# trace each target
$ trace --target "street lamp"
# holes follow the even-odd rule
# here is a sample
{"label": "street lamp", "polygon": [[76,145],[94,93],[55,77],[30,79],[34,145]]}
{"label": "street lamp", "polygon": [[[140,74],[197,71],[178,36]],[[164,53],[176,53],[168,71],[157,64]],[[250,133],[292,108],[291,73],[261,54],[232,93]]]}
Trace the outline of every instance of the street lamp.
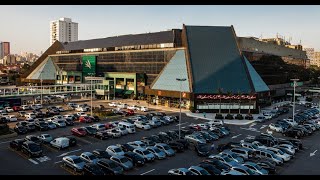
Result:
{"label": "street lamp", "polygon": [[43,71],[40,71],[40,75],[41,89],[41,104],[43,104],[43,88],[42,84],[43,82],[42,75]]}
{"label": "street lamp", "polygon": [[294,122],[295,108],[295,88],[297,84],[296,84],[298,80],[299,82],[299,79],[291,79],[292,82],[293,80],[293,85],[294,89],[293,94],[293,118],[292,118]]}
{"label": "street lamp", "polygon": [[180,82],[180,99],[179,106],[180,110],[179,119],[179,140],[181,137],[181,106],[182,96],[181,98],[182,90],[182,82],[187,80],[185,79],[187,78],[176,78],[176,80]]}

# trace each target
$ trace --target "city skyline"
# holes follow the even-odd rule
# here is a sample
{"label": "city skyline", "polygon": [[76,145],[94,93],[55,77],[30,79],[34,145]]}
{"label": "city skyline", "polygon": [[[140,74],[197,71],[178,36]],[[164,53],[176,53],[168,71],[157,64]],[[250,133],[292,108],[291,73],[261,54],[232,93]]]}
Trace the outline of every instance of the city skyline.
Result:
{"label": "city skyline", "polygon": [[316,24],[316,19],[320,18],[320,6],[218,6],[214,5],[210,6],[191,6],[187,5],[173,6],[112,6],[108,5],[104,6],[66,6],[0,6],[0,22],[7,22],[0,34],[0,41],[11,42],[11,54],[20,54],[20,52],[30,52],[38,54],[46,49],[50,46],[49,38],[50,28],[50,21],[64,17],[70,18],[79,24],[79,40],[93,39],[128,34],[137,34],[149,32],[154,32],[177,28],[181,29],[183,24],[192,25],[227,26],[233,25],[235,27],[237,36],[250,36],[268,38],[274,37],[278,34],[284,36],[288,41],[291,36],[291,43],[296,44],[300,43],[305,47],[314,47],[316,52],[320,50],[320,44],[317,40],[320,36],[316,31],[319,25]]}

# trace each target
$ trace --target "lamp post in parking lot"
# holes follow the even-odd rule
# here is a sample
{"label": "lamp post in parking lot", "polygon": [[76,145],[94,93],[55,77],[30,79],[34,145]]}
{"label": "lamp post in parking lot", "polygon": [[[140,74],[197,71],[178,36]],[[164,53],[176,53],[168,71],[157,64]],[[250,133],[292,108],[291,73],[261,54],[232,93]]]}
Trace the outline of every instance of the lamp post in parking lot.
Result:
{"label": "lamp post in parking lot", "polygon": [[297,84],[297,81],[299,81],[299,79],[291,79],[292,82],[293,80],[293,117],[292,118],[294,122],[295,108],[295,88]]}
{"label": "lamp post in parking lot", "polygon": [[180,111],[179,116],[179,140],[181,137],[181,108],[182,96],[181,98],[182,90],[182,82],[187,80],[185,79],[187,78],[176,78],[176,80],[180,82],[180,96],[179,107]]}

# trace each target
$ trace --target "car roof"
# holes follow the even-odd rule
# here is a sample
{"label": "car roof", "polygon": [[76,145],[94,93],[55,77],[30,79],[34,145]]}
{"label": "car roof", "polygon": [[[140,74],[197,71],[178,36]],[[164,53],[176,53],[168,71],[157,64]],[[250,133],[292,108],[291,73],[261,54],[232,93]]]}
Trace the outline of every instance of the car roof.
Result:
{"label": "car roof", "polygon": [[145,151],[147,149],[139,147],[137,148],[134,149],[136,150]]}
{"label": "car roof", "polygon": [[84,152],[80,155],[87,155],[85,156],[94,155],[90,152]]}
{"label": "car roof", "polygon": [[119,148],[119,147],[115,145],[111,145],[106,148],[113,148],[111,149]]}
{"label": "car roof", "polygon": [[176,169],[179,170],[183,172],[188,172],[190,171],[186,168],[180,168]]}
{"label": "car roof", "polygon": [[63,158],[68,158],[72,159],[72,160],[80,158],[78,157],[80,156],[72,155],[68,155],[70,156],[66,156]]}
{"label": "car roof", "polygon": [[126,156],[119,155],[115,155],[110,158],[118,158],[116,159],[124,158]]}
{"label": "car roof", "polygon": [[257,164],[253,162],[248,161],[243,164],[253,165],[251,166],[256,166]]}
{"label": "car roof", "polygon": [[189,168],[195,169],[200,171],[201,170],[205,170],[201,167],[197,166],[192,166]]}

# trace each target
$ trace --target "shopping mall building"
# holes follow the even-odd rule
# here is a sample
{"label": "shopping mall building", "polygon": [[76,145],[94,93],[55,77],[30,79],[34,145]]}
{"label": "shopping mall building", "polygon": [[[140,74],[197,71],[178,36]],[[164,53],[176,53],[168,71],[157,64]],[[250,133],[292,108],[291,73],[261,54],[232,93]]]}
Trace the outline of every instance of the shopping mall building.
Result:
{"label": "shopping mall building", "polygon": [[240,110],[244,112],[250,111],[256,111],[261,107],[270,102],[270,95],[268,87],[246,58],[241,52],[233,26],[224,27],[216,26],[191,26],[183,25],[183,29],[174,29],[160,32],[120,36],[63,43],[57,41],[49,47],[46,51],[31,67],[28,72],[23,75],[20,80],[22,84],[39,83],[41,78],[45,84],[59,84],[88,83],[86,77],[91,76],[96,77],[94,84],[97,88],[96,95],[100,98],[111,99],[115,97],[138,98],[145,97],[149,103],[172,107],[178,107],[180,92],[183,100],[183,107],[207,112],[216,111],[220,108],[224,111],[236,111]]}

